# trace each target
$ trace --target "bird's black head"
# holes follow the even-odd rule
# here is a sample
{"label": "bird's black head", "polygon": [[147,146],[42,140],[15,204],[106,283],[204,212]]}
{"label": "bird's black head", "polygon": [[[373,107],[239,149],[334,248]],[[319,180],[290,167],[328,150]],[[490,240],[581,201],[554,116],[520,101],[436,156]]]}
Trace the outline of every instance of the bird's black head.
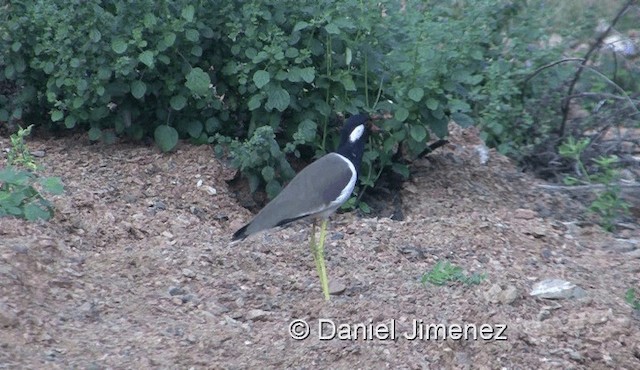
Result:
{"label": "bird's black head", "polygon": [[341,131],[340,143],[336,152],[350,159],[359,173],[359,170],[365,145],[367,140],[369,130],[368,126],[370,118],[368,114],[358,114],[350,117],[345,123]]}

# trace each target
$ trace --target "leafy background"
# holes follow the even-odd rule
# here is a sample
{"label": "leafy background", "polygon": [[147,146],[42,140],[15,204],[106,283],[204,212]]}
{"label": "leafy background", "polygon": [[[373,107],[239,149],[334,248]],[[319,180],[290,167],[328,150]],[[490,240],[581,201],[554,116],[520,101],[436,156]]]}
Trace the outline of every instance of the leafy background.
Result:
{"label": "leafy background", "polygon": [[[584,30],[566,22],[555,2],[490,0],[468,1],[353,1],[292,2],[272,1],[149,1],[128,2],[40,1],[3,3],[0,18],[0,64],[5,72],[0,75],[0,122],[19,123],[26,121],[56,131],[67,129],[86,130],[90,139],[109,143],[124,135],[137,140],[151,136],[162,151],[171,151],[181,137],[196,143],[210,143],[248,178],[252,191],[265,187],[269,197],[277,194],[282,184],[293,176],[292,160],[307,162],[335,148],[342,117],[362,111],[386,112],[392,116],[383,123],[383,134],[373,136],[364,157],[361,184],[372,187],[383,171],[392,171],[405,178],[410,174],[406,163],[425,150],[434,137],[446,137],[449,120],[464,126],[478,125],[487,143],[520,161],[550,135],[558,120],[558,104],[551,104],[576,66],[559,66],[542,77],[523,82],[537,67],[561,57],[561,49],[547,42],[552,28],[561,34],[586,33],[590,18],[580,24]],[[569,12],[576,1],[567,1],[561,8]],[[592,12],[607,14],[602,4]]]}

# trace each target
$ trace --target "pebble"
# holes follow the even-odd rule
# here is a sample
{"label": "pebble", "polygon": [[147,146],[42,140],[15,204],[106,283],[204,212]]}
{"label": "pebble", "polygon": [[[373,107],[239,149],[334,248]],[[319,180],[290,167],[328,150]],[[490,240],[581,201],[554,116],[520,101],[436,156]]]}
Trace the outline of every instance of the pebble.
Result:
{"label": "pebble", "polygon": [[247,320],[254,321],[265,321],[266,318],[269,314],[269,312],[259,309],[252,309],[245,316]]}
{"label": "pebble", "polygon": [[196,273],[192,270],[187,268],[184,268],[182,271],[183,276],[187,277],[188,278],[194,278],[196,277]]}
{"label": "pebble", "polygon": [[545,279],[535,284],[529,295],[547,299],[559,299],[582,298],[586,296],[586,291],[572,283],[571,282],[559,279]]}
{"label": "pebble", "polygon": [[336,281],[332,280],[329,283],[329,293],[332,295],[339,295],[343,294],[346,290],[346,285],[339,281],[335,280]]}
{"label": "pebble", "polygon": [[631,258],[640,259],[640,249],[638,249],[631,251],[624,254],[629,258]]}
{"label": "pebble", "polygon": [[517,219],[521,219],[528,220],[535,218],[537,215],[535,211],[533,210],[528,209],[524,209],[520,208],[522,209],[516,209],[514,213],[514,217]]}
{"label": "pebble", "polygon": [[506,286],[504,289],[498,284],[493,284],[489,289],[484,295],[487,300],[492,303],[501,303],[507,305],[512,304],[518,298],[519,294],[518,290],[515,286],[511,285]]}
{"label": "pebble", "polygon": [[183,295],[187,293],[187,292],[184,288],[172,286],[171,288],[170,286],[168,293],[170,294],[168,295],[174,296]]}
{"label": "pebble", "polygon": [[11,311],[10,312],[9,308],[3,305],[0,305],[0,327],[14,327],[18,325],[18,319],[16,315]]}

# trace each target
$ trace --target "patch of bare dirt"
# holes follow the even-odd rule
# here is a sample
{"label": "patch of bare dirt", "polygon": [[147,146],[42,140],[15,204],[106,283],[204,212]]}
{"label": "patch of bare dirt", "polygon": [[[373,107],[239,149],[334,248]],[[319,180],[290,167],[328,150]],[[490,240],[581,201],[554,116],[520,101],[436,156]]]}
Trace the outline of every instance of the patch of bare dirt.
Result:
{"label": "patch of bare dirt", "polygon": [[[640,237],[637,225],[616,238],[593,226],[581,205],[535,186],[539,182],[519,172],[508,160],[492,151],[482,152],[473,132],[454,131],[451,144],[412,166],[413,177],[402,189],[404,221],[359,218],[352,214],[336,215],[330,225],[326,251],[329,278],[344,285],[345,291],[324,303],[308,244],[309,225],[301,222],[287,228],[260,234],[240,243],[229,244],[230,235],[252,215],[235,201],[226,183],[235,173],[218,161],[208,147],[181,146],[174,154],[160,154],[156,149],[124,145],[91,145],[80,137],[30,143],[31,150],[43,150],[44,174],[63,177],[67,194],[52,198],[58,213],[51,222],[31,223],[22,220],[0,219],[0,368],[317,368],[503,368],[533,369],[640,368],[640,321],[623,297],[628,288],[640,288]],[[409,340],[402,335],[411,332],[414,320],[425,324],[506,325],[505,340]],[[318,319],[330,319],[336,324],[395,324],[396,340],[319,340]],[[467,273],[484,273],[487,277],[480,285],[423,286],[419,278],[441,259],[463,267]],[[528,296],[533,285],[544,278],[561,278],[586,290],[586,297],[552,301]],[[290,338],[289,325],[295,319],[307,320],[312,335],[301,341]],[[0,139],[0,148],[8,147],[8,140]],[[480,153],[489,154],[483,165]]]}

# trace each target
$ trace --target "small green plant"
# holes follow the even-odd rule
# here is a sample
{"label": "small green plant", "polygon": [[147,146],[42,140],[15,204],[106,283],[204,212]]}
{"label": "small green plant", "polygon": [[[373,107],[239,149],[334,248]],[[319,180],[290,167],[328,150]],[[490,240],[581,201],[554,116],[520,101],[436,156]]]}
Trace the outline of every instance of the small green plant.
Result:
{"label": "small green plant", "polygon": [[33,125],[29,125],[25,130],[21,126],[18,131],[10,136],[11,146],[7,156],[9,165],[23,166],[27,169],[34,171],[37,170],[37,166],[32,156],[25,143],[24,138],[30,135]]}
{"label": "small green plant", "polygon": [[42,219],[49,220],[53,215],[53,205],[42,196],[40,190],[52,194],[60,194],[64,191],[59,177],[38,177],[35,173],[38,167],[24,140],[30,133],[32,125],[24,129],[20,129],[10,137],[11,145],[8,155],[8,165],[0,171],[0,217],[13,216],[31,220]]}
{"label": "small green plant", "polygon": [[0,217],[9,216],[24,218],[31,221],[38,219],[42,219],[49,220],[53,215],[53,207],[50,202],[43,197],[37,187],[43,191],[52,194],[60,194],[64,191],[60,178],[54,177],[39,178],[29,171],[25,170],[19,170],[12,166],[8,166],[0,171]]}
{"label": "small green plant", "polygon": [[618,184],[619,177],[619,173],[615,167],[619,160],[616,155],[603,156],[593,159],[595,166],[595,170],[589,173],[581,158],[582,154],[590,144],[590,140],[586,138],[576,141],[573,137],[569,137],[559,148],[560,155],[566,158],[572,159],[576,164],[579,177],[567,176],[564,179],[565,184],[570,185],[584,184],[588,185],[599,184],[603,185],[604,189],[598,192],[596,197],[589,207],[589,210],[599,215],[601,219],[601,224],[604,229],[608,231],[613,231],[615,225],[614,221],[620,214],[628,212],[629,205],[621,198],[621,190]]}
{"label": "small green plant", "polygon": [[240,170],[247,178],[249,182],[251,192],[256,191],[263,180],[266,184],[266,191],[269,198],[275,197],[281,189],[282,184],[276,179],[280,178],[291,179],[295,174],[295,172],[286,159],[285,154],[281,151],[280,147],[275,139],[275,135],[271,126],[261,126],[255,130],[251,138],[243,142],[236,140],[232,140],[222,136],[217,136],[218,144],[216,147],[216,153],[222,156],[225,144],[228,147],[232,165]]}
{"label": "small green plant", "polygon": [[625,297],[625,301],[635,310],[640,310],[640,297],[637,296],[634,289],[633,288],[629,288],[626,292]]}
{"label": "small green plant", "polygon": [[444,285],[450,282],[458,282],[467,285],[476,285],[481,283],[486,278],[486,274],[481,274],[475,273],[470,275],[466,275],[461,267],[454,265],[449,262],[438,261],[432,269],[424,274],[421,279],[422,284],[426,285],[428,283],[440,286]]}

